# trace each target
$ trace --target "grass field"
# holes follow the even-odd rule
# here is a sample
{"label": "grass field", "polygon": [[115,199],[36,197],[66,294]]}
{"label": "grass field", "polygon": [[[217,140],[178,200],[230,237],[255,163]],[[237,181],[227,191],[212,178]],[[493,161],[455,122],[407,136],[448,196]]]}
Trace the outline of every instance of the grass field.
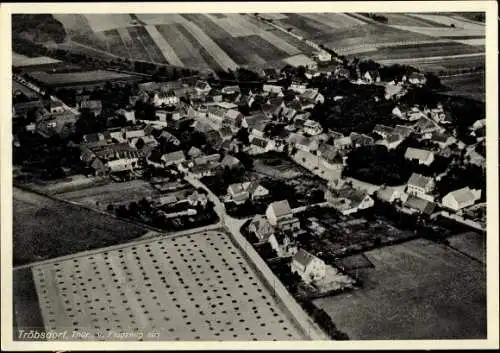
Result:
{"label": "grass field", "polygon": [[147,230],[143,228],[78,206],[48,198],[40,195],[14,188],[13,193],[13,249],[14,265],[19,265],[96,248],[126,242],[143,235]]}
{"label": "grass field", "polygon": [[[120,340],[181,340],[185,341],[206,340],[306,340],[305,334],[298,330],[279,302],[261,280],[226,233],[208,232],[171,238],[159,238],[69,259],[56,260],[33,268],[34,278],[46,329],[66,329],[94,334],[99,331],[105,334],[101,340],[113,341]],[[115,333],[132,332],[159,332],[155,338],[135,336],[117,337]],[[87,337],[82,340],[100,340],[96,337]]]}
{"label": "grass field", "polygon": [[413,339],[486,339],[486,276],[484,266],[442,245],[419,239],[402,244],[370,251],[364,254],[375,268],[361,269],[349,275],[356,277],[356,273],[364,285],[361,289],[348,293],[316,300],[316,304],[328,312],[339,329],[346,332],[352,340]]}
{"label": "grass field", "polygon": [[409,14],[397,13],[382,13],[388,20],[388,24],[391,25],[408,26],[421,27],[432,28],[436,28],[447,27],[444,24],[423,18],[416,17]]}
{"label": "grass field", "polygon": [[128,182],[118,183],[111,183],[104,185],[87,188],[58,194],[57,197],[65,200],[79,203],[89,207],[101,210],[105,210],[108,204],[121,204],[128,205],[132,200],[136,202],[145,197],[156,197],[161,194],[148,183],[142,180],[133,180]]}
{"label": "grass field", "polygon": [[67,73],[51,73],[39,71],[30,73],[31,77],[45,85],[50,86],[61,86],[82,83],[124,80],[124,81],[133,80],[136,76],[111,71],[97,70],[92,71],[87,71]]}
{"label": "grass field", "polygon": [[466,232],[468,233],[457,234],[447,238],[452,248],[457,250],[485,264],[486,264],[486,235],[473,232]]}

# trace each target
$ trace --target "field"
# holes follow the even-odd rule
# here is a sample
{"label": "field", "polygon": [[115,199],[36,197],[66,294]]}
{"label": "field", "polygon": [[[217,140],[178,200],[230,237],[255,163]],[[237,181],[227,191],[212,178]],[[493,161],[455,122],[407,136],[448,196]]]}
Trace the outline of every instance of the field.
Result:
{"label": "field", "polygon": [[129,182],[117,183],[110,183],[105,185],[82,189],[82,190],[71,191],[63,193],[59,193],[57,197],[65,200],[79,203],[91,208],[95,208],[102,211],[106,210],[107,204],[120,204],[127,205],[131,202],[135,201],[136,202],[145,197],[154,197],[160,195],[160,193],[151,187],[150,184],[142,180],[134,180]]}
{"label": "field", "polygon": [[405,58],[447,56],[484,52],[485,25],[456,15],[384,13],[389,22],[385,24],[379,23],[358,14],[334,13],[287,13],[259,14],[260,17],[270,19],[272,24],[259,20],[251,14],[211,14],[193,13],[189,14],[105,14],[81,15],[57,14],[57,19],[61,21],[69,33],[69,41],[58,46],[71,44],[77,50],[95,50],[101,55],[124,58],[198,69],[226,70],[241,67],[258,69],[270,66],[281,68],[299,55],[309,57],[316,51],[304,41],[309,39],[329,47],[341,54],[385,60],[404,60]]}
{"label": "field", "polygon": [[402,244],[379,249],[364,253],[375,268],[361,269],[349,274],[362,280],[363,287],[353,292],[316,300],[316,304],[328,312],[339,329],[347,333],[352,340],[412,339],[486,339],[486,276],[484,266],[442,245],[419,239]]}
{"label": "field", "polygon": [[45,65],[49,64],[60,63],[60,61],[52,58],[46,57],[27,57],[27,56],[15,53],[12,53],[12,67],[20,67],[38,65]]}
{"label": "field", "polygon": [[[81,337],[67,337],[68,340],[141,340],[181,340],[185,341],[204,340],[302,340],[308,338],[295,325],[282,306],[260,279],[227,234],[218,232],[207,232],[171,238],[159,238],[104,250],[82,256],[56,260],[32,268],[44,323],[47,330],[58,330],[67,329],[71,332],[87,332],[93,336]],[[145,334],[155,332],[158,336],[151,338]],[[101,331],[102,339],[92,335]],[[143,337],[136,335],[141,332],[145,333]]]}
{"label": "field", "polygon": [[14,265],[19,265],[110,245],[126,242],[139,237],[147,232],[146,229],[78,206],[48,198],[40,195],[14,188],[13,193],[13,247]]}
{"label": "field", "polygon": [[447,238],[451,247],[456,250],[473,258],[483,263],[486,263],[486,238],[484,234],[480,234],[475,232],[467,232],[465,233],[457,234]]}
{"label": "field", "polygon": [[[296,47],[293,37],[276,35],[273,30],[267,31],[262,28],[263,24],[248,16],[237,14],[164,14],[110,15],[98,14],[88,15],[60,14],[55,17],[63,23],[69,34],[70,41],[119,57],[137,60],[203,69],[209,68],[218,70],[230,68],[234,69],[240,66],[265,65],[269,61],[276,61],[281,64],[280,60],[301,53],[301,49]],[[299,47],[304,45],[301,41]]]}
{"label": "field", "polygon": [[99,70],[92,71],[88,71],[65,73],[49,73],[41,71],[29,72],[31,77],[45,85],[50,86],[68,86],[80,84],[87,84],[114,81],[126,81],[138,79],[136,76],[109,71]]}
{"label": "field", "polygon": [[445,77],[441,78],[442,84],[450,88],[453,89],[445,94],[449,95],[456,95],[468,97],[481,101],[485,101],[485,75],[483,71],[479,73],[474,73],[456,76],[449,77]]}

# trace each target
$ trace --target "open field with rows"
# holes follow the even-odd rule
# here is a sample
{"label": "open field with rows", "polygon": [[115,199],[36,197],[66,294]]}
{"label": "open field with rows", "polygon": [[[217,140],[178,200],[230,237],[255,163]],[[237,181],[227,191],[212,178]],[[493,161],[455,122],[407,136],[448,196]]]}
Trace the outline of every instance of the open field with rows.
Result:
{"label": "open field with rows", "polygon": [[55,15],[67,29],[71,41],[82,46],[78,49],[99,50],[101,55],[108,53],[113,57],[152,62],[196,69],[233,70],[240,66],[256,69],[268,66],[282,67],[300,55],[310,56],[316,51],[304,41],[309,39],[329,47],[341,54],[384,60],[431,57],[460,55],[484,51],[485,28],[483,24],[456,15],[430,14],[384,13],[388,20],[387,24],[379,23],[358,14],[332,13],[286,13],[258,14],[262,17],[270,19],[272,24],[259,20],[251,14],[211,14],[194,13],[190,14],[131,14]]}
{"label": "open field with rows", "polygon": [[486,335],[486,274],[484,265],[445,246],[421,239],[400,244],[366,252],[365,255],[374,268],[362,268],[348,273],[352,276],[359,278],[363,284],[361,289],[347,293],[316,300],[316,304],[328,312],[339,329],[347,333],[352,340],[411,339],[484,339]]}
{"label": "open field with rows", "polygon": [[101,247],[126,242],[139,237],[147,232],[147,229],[74,205],[15,188],[13,188],[13,247],[14,265],[19,265]]}
{"label": "open field with rows", "polygon": [[[212,231],[170,238],[158,238],[65,259],[59,259],[34,267],[33,274],[44,324],[47,330],[69,329],[69,331],[88,332],[92,335],[84,338],[68,338],[75,340],[100,340],[94,335],[98,332],[103,334],[101,340],[111,341],[116,340],[181,340],[185,341],[206,340],[303,340],[308,338],[296,326],[279,301],[261,279],[226,233]],[[144,336],[116,336],[125,332],[131,333],[144,332]],[[147,337],[146,333],[156,331],[159,335],[153,338]]]}

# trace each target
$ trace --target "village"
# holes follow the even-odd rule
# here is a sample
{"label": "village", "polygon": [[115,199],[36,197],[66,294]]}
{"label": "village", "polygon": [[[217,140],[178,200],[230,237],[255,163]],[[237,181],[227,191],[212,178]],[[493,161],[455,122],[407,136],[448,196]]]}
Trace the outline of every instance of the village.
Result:
{"label": "village", "polygon": [[[436,241],[442,241],[446,232],[440,221],[450,220],[481,232],[485,230],[485,118],[474,120],[464,128],[443,100],[436,99],[428,88],[427,76],[411,68],[401,66],[383,75],[369,63],[341,61],[322,49],[312,60],[279,70],[265,69],[257,73],[242,69],[237,74],[255,77],[256,80],[227,82],[209,77],[188,77],[173,81],[108,85],[95,89],[80,88],[72,91],[71,102],[63,102],[39,88],[28,75],[15,75],[14,81],[40,93],[29,96],[25,90],[13,90],[14,180],[20,184],[41,179],[49,180],[78,175],[93,181],[102,180],[123,185],[139,180],[149,183],[155,192],[125,203],[116,202],[97,206],[119,217],[135,220],[163,230],[183,230],[223,222],[215,204],[220,202],[229,216],[244,223],[242,232],[273,269],[284,263],[302,284],[303,292],[317,297],[352,288],[357,281],[345,274],[335,262],[341,257],[425,234]],[[349,109],[351,97],[359,98],[357,109],[363,111],[374,106],[385,113],[382,123],[374,121],[370,129],[364,124],[359,129],[340,114],[330,119],[324,117],[332,109]],[[114,89],[120,98],[108,93]]]}

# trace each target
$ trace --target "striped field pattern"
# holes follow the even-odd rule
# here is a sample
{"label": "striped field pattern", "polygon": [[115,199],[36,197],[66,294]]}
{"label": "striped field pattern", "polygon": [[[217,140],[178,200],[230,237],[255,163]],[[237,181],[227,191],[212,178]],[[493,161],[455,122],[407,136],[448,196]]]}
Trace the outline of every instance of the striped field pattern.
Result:
{"label": "striped field pattern", "polygon": [[[214,14],[191,13],[187,14],[96,14],[89,15],[73,14],[59,14],[55,16],[64,25],[71,41],[122,58],[197,69],[234,70],[239,67],[262,68],[269,66],[278,66],[302,55],[309,57],[317,50],[305,43],[306,39],[323,44],[342,54],[385,59],[412,57],[421,43],[427,46],[420,56],[439,54],[441,44],[446,49],[453,48],[452,55],[468,54],[483,50],[484,40],[484,26],[455,17],[440,15],[399,14],[382,14],[390,21],[386,24],[377,23],[358,14],[330,13],[303,13],[259,14],[263,17],[271,19],[272,23],[266,23],[249,14],[238,14],[234,13]],[[456,24],[456,28],[449,27],[452,22]]]}

